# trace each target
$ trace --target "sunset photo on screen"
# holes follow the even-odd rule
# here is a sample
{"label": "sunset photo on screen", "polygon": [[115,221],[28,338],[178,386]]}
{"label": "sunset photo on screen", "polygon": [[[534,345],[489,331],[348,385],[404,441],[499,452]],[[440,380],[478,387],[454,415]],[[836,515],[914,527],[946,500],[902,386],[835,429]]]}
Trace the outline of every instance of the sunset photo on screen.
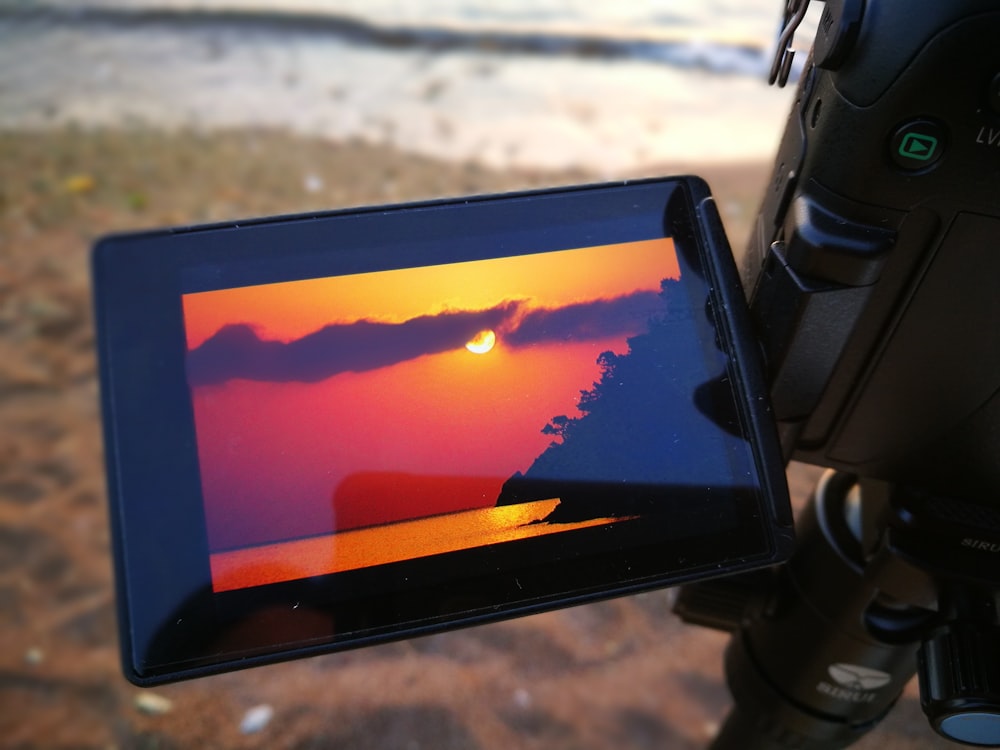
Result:
{"label": "sunset photo on screen", "polygon": [[459,263],[214,290],[183,295],[188,378],[191,391],[214,589],[222,591],[297,579],[614,522],[636,513],[634,508],[592,504],[566,487],[631,482],[648,485],[670,481],[671,468],[662,451],[673,435],[664,410],[691,409],[689,393],[674,394],[661,380],[675,354],[692,341],[690,316],[677,301],[680,272],[671,239],[658,239]]}

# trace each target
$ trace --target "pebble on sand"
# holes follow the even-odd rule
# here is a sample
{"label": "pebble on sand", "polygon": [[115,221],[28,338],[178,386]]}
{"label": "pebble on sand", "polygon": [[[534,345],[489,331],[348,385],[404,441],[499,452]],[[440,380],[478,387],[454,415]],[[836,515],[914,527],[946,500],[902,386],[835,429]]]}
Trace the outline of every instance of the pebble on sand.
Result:
{"label": "pebble on sand", "polygon": [[141,713],[152,716],[162,715],[170,712],[173,708],[173,702],[169,699],[155,693],[149,692],[144,692],[137,695],[134,701],[135,708]]}
{"label": "pebble on sand", "polygon": [[24,653],[24,662],[30,666],[37,666],[43,663],[45,658],[44,652],[39,647],[31,647]]}
{"label": "pebble on sand", "polygon": [[251,734],[256,733],[264,729],[272,719],[274,714],[273,708],[269,705],[264,704],[256,706],[246,711],[240,724],[240,731],[244,734]]}

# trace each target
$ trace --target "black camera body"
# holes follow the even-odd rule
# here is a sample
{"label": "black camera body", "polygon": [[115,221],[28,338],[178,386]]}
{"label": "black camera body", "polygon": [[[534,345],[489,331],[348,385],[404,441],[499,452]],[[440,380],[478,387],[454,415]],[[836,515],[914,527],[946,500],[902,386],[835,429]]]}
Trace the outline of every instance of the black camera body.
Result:
{"label": "black camera body", "polygon": [[[996,500],[1000,481],[1000,350],[1000,299],[995,290],[1000,257],[1000,3],[987,0],[924,4],[891,0],[832,0],[826,3],[751,240],[737,262],[767,363],[772,402],[785,457],[830,468],[798,522],[798,546],[789,564],[774,574],[684,587],[675,610],[687,621],[734,631],[726,656],[726,672],[736,704],[713,747],[842,749],[883,719],[918,668],[922,706],[935,730],[950,739],[978,746],[1000,746],[1000,605],[1000,512]],[[788,74],[791,37],[809,3],[791,1],[772,77]]]}
{"label": "black camera body", "polygon": [[805,67],[752,240],[738,263],[769,363],[773,402],[787,455],[803,461],[888,480],[902,480],[988,502],[1000,487],[1000,433],[1000,336],[991,324],[1000,319],[1000,301],[993,282],[1000,271],[1000,60],[1000,5],[990,0],[920,3],[892,0],[855,2],[827,2],[814,51]]}

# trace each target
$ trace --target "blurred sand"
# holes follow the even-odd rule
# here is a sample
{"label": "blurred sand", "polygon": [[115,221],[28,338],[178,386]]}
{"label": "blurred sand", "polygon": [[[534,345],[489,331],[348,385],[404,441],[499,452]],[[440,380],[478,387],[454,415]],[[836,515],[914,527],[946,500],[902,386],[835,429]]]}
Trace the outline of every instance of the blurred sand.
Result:
{"label": "blurred sand", "polygon": [[[160,688],[154,692],[166,701],[140,707],[136,697],[150,695],[125,683],[118,669],[87,264],[90,242],[108,231],[584,181],[584,173],[493,172],[476,166],[446,164],[355,143],[339,145],[263,132],[166,136],[144,131],[94,133],[65,129],[43,134],[0,134],[0,644],[0,748],[178,748],[182,747],[399,748],[702,748],[726,710],[728,695],[720,675],[724,635],[683,625],[670,613],[671,593],[657,592],[441,635]],[[735,242],[746,235],[768,168],[766,164],[696,167],[663,164],[658,172],[700,171],[710,179]],[[857,748],[947,748],[930,733],[911,689],[889,720]],[[274,717],[255,733],[243,734],[239,726],[249,708],[271,706]],[[792,467],[793,494],[802,499],[817,474],[811,469]]]}

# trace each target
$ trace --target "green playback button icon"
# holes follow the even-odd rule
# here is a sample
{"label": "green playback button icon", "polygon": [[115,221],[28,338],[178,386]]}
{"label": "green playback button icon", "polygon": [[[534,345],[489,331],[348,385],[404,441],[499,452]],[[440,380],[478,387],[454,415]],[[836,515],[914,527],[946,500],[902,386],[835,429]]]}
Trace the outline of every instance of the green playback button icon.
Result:
{"label": "green playback button icon", "polygon": [[907,171],[923,170],[936,163],[942,156],[944,149],[944,128],[937,123],[927,120],[916,120],[907,123],[896,130],[891,140],[890,155],[896,165]]}
{"label": "green playback button icon", "polygon": [[937,150],[939,143],[938,139],[933,136],[910,132],[905,135],[899,149],[899,154],[904,157],[924,161],[928,161],[932,159]]}

